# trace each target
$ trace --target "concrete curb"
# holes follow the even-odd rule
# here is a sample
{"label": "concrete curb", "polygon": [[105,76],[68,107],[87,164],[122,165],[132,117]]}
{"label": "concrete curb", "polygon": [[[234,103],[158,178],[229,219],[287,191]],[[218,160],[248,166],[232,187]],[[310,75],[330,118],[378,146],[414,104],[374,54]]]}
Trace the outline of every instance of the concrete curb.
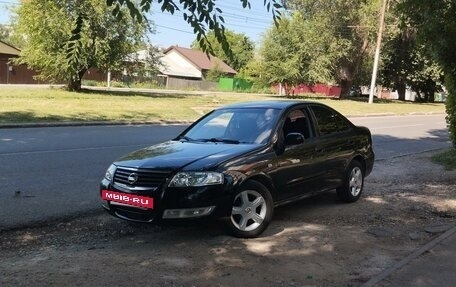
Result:
{"label": "concrete curb", "polygon": [[353,118],[372,117],[390,117],[394,116],[398,117],[405,116],[413,116],[432,115],[444,115],[447,113],[443,112],[414,112],[405,114],[385,113],[376,113],[361,115],[346,115],[347,118]]}
{"label": "concrete curb", "polygon": [[146,121],[144,122],[54,122],[32,123],[20,123],[4,124],[0,124],[0,129],[25,128],[31,128],[54,127],[67,127],[90,126],[120,126],[122,125],[127,126],[150,125],[188,125],[192,123],[192,121]]}
{"label": "concrete curb", "polygon": [[386,269],[379,274],[375,276],[361,286],[362,287],[371,287],[376,285],[396,271],[400,269],[407,264],[427,251],[428,251],[434,247],[442,241],[456,233],[456,225],[441,235],[431,241],[408,256],[403,259],[392,266]]}

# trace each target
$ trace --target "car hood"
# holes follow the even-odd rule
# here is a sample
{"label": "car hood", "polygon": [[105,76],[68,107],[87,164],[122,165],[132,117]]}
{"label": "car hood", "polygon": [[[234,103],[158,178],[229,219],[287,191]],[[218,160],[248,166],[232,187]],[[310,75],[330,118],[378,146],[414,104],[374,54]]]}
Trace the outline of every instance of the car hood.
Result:
{"label": "car hood", "polygon": [[257,145],[213,143],[169,141],[164,143],[152,146],[132,152],[116,161],[115,164],[123,167],[144,168],[168,170],[175,170],[189,168],[193,170],[204,170],[216,166],[226,160],[256,149]]}

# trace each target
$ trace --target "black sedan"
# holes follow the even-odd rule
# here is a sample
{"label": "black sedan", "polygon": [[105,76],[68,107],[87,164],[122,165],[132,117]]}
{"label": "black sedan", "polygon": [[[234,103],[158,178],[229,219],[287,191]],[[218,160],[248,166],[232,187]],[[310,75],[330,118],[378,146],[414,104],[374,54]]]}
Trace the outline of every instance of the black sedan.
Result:
{"label": "black sedan", "polygon": [[164,219],[176,219],[206,217],[225,217],[234,235],[240,237],[256,237],[264,231],[271,220],[274,207],[304,198],[319,192],[335,189],[339,198],[346,202],[354,202],[360,198],[363,188],[364,179],[372,171],[374,160],[371,135],[367,128],[356,126],[335,110],[319,103],[296,101],[263,101],[237,104],[216,109],[201,118],[172,140],[133,152],[116,161],[109,167],[101,184],[100,192],[104,208],[113,215],[126,220],[141,222],[157,222]]}

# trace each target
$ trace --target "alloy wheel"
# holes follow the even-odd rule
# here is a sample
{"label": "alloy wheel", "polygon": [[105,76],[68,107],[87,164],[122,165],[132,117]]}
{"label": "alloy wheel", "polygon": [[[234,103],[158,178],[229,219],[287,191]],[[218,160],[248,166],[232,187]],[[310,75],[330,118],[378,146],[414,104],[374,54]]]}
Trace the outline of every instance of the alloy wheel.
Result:
{"label": "alloy wheel", "polygon": [[355,166],[352,170],[350,174],[349,185],[349,189],[351,194],[355,197],[361,192],[363,183],[363,175],[361,170],[359,167]]}
{"label": "alloy wheel", "polygon": [[256,191],[252,190],[244,190],[235,196],[234,203],[232,209],[231,220],[232,224],[238,229],[242,231],[251,231],[256,229],[262,224],[265,219],[267,212],[267,206],[266,202],[264,198],[261,194]]}

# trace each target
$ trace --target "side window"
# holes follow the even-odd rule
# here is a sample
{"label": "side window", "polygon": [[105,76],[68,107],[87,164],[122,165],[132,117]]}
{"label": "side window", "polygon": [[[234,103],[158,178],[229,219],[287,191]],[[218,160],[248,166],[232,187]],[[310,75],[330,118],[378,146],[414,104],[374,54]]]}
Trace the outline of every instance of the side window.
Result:
{"label": "side window", "polygon": [[313,112],[317,121],[317,125],[321,135],[325,135],[343,131],[350,129],[350,125],[345,119],[335,112],[331,110],[321,106],[310,106]]}
{"label": "side window", "polygon": [[284,138],[287,134],[292,133],[301,133],[304,137],[305,138],[309,138],[311,134],[309,129],[309,125],[308,118],[305,112],[301,110],[297,109],[299,110],[294,110],[289,113],[285,121],[283,128]]}

